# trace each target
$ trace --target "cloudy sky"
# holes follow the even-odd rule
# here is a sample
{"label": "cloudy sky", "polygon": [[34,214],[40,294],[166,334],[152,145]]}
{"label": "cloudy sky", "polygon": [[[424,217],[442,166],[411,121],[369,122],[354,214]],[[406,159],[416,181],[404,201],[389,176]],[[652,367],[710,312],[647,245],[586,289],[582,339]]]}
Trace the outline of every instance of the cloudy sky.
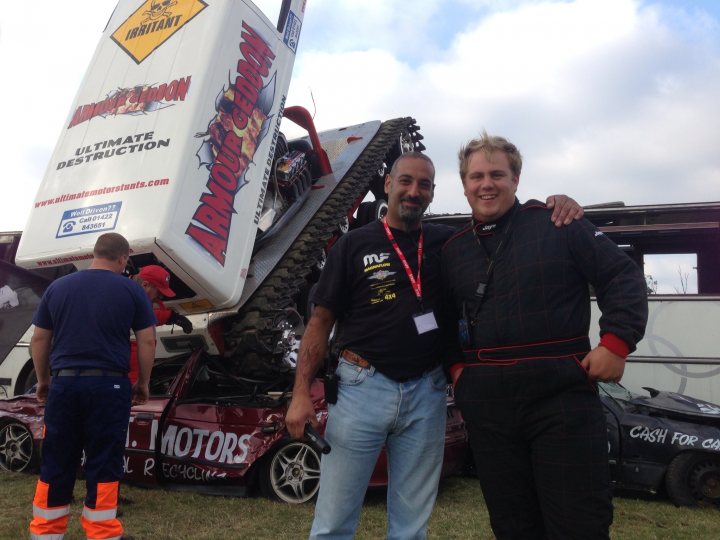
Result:
{"label": "cloudy sky", "polygon": [[[429,155],[436,161],[438,186],[432,213],[466,211],[454,158],[460,144],[483,131],[505,135],[519,146],[526,160],[518,194],[521,199],[542,198],[551,193],[569,193],[584,205],[623,200],[627,205],[720,200],[720,3],[713,0],[413,0],[309,0],[288,103],[302,105],[314,113],[318,129],[413,115],[420,123]],[[3,2],[0,6],[0,116],[3,128],[0,137],[3,193],[0,197],[0,230],[21,230],[82,77],[116,0],[35,0],[30,18],[24,2]],[[276,13],[279,0],[262,0],[256,4]]]}

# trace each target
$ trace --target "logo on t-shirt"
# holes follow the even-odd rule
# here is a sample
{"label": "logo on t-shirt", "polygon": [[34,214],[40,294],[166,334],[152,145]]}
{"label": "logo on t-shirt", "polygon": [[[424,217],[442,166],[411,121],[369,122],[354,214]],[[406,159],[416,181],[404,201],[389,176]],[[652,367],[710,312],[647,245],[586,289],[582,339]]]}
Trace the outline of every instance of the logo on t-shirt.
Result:
{"label": "logo on t-shirt", "polygon": [[372,274],[367,278],[370,279],[377,280],[381,281],[386,279],[391,276],[396,274],[396,272],[393,272],[385,270],[378,270]]}
{"label": "logo on t-shirt", "polygon": [[379,264],[385,261],[390,257],[390,253],[381,253],[377,254],[368,254],[363,257],[363,263],[366,268],[371,265]]}

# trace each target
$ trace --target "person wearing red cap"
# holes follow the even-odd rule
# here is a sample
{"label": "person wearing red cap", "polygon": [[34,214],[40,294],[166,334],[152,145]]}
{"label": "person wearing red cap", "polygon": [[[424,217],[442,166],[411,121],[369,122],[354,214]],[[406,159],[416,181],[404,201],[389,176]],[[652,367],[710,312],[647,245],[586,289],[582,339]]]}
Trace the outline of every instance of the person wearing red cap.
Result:
{"label": "person wearing red cap", "polygon": [[[172,298],[177,295],[170,287],[170,274],[166,269],[158,265],[146,265],[133,278],[145,291],[152,304],[158,326],[176,324],[181,327],[184,333],[188,334],[192,332],[193,328],[191,321],[186,317],[164,306],[161,298]],[[133,340],[131,344],[130,369],[128,376],[134,385],[138,376],[138,368],[137,345]]]}
{"label": "person wearing red cap", "polygon": [[[148,296],[154,301],[158,296],[157,291],[166,298],[172,298],[176,296],[175,292],[170,287],[170,275],[168,271],[159,265],[147,265],[140,270],[137,281],[148,291]],[[149,289],[153,289],[157,292],[150,293]]]}

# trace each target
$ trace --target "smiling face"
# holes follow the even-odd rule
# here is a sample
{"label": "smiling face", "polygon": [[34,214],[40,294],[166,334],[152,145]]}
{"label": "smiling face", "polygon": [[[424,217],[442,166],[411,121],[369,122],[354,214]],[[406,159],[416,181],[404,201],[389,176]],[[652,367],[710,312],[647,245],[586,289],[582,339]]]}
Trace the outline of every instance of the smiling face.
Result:
{"label": "smiling face", "polygon": [[387,220],[389,225],[395,228],[408,229],[413,229],[419,226],[423,214],[433,199],[434,186],[433,182],[434,176],[434,170],[432,164],[424,159],[416,157],[401,157],[394,167],[392,172],[386,176],[385,185],[385,191],[388,195],[388,205]]}
{"label": "smiling face", "polygon": [[473,217],[481,222],[490,222],[495,221],[501,217],[513,206],[518,185],[520,179],[511,170],[508,158],[504,152],[496,151],[489,154],[483,151],[476,151],[471,155],[468,163],[467,172],[463,178],[464,193],[472,209]]}

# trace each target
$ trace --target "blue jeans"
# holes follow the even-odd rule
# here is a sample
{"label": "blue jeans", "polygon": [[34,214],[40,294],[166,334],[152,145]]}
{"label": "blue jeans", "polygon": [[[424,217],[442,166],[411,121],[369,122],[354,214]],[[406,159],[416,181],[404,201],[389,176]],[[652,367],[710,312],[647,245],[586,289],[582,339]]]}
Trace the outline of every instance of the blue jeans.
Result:
{"label": "blue jeans", "polygon": [[330,405],[325,436],[333,450],[322,458],[320,487],[310,538],[348,539],[353,537],[369,481],[381,450],[385,445],[388,459],[388,486],[387,491],[388,539],[425,539],[427,524],[435,501],[443,460],[446,417],[446,378],[440,366],[419,378],[402,383],[389,379],[371,367],[367,369],[349,363],[341,358],[337,370],[340,383],[337,404]]}

